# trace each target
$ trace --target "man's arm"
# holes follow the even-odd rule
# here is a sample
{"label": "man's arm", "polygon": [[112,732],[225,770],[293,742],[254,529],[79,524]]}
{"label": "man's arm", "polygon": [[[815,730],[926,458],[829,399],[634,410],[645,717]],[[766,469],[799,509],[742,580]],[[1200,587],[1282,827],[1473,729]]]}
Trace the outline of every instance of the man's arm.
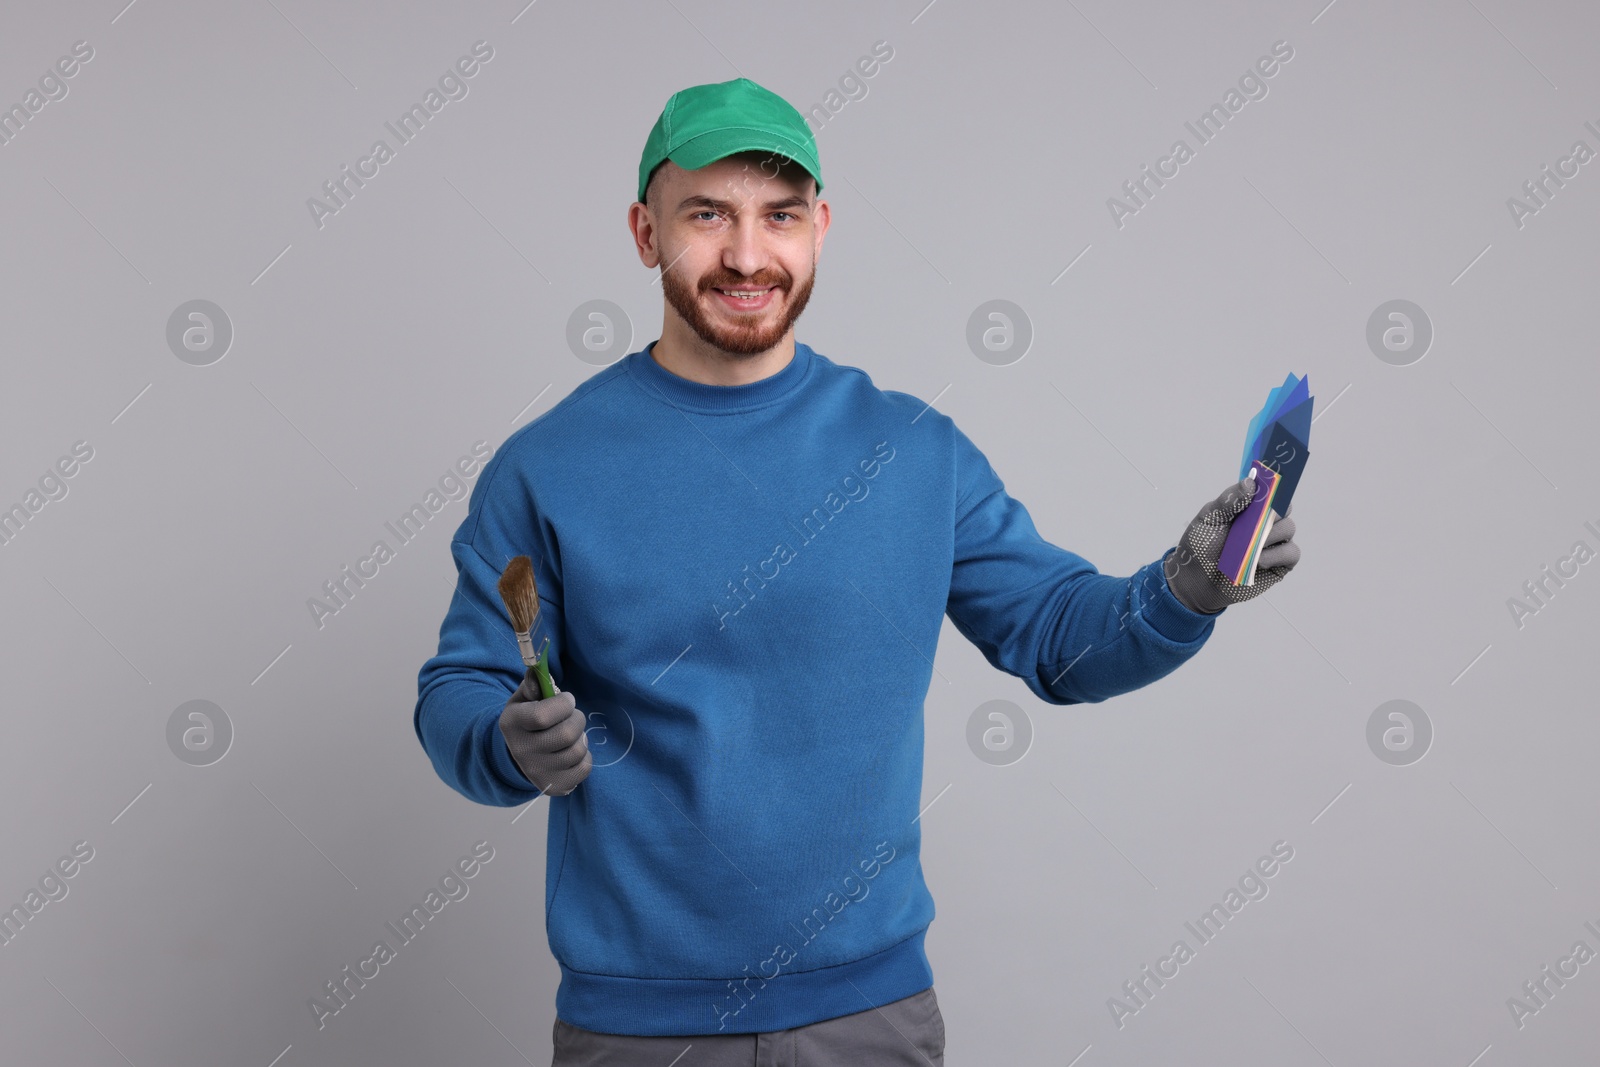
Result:
{"label": "man's arm", "polygon": [[[453,539],[451,549],[458,571],[458,585],[440,629],[439,652],[425,663],[419,675],[414,724],[419,739],[442,780],[468,798],[483,804],[511,807],[526,803],[541,795],[514,763],[499,725],[502,710],[526,674],[516,641],[496,588],[501,569],[491,565],[470,543]],[[544,597],[551,585],[537,555],[534,556],[541,601],[540,623],[532,635],[536,650],[549,635],[549,663],[560,686],[561,607]],[[507,557],[530,550],[507,547]]]}
{"label": "man's arm", "polygon": [[958,630],[978,647],[994,667],[1021,678],[1038,697],[1053,704],[1098,702],[1161,679],[1196,653],[1209,637],[1216,617],[1192,611],[1179,602],[1168,587],[1159,558],[1125,579],[1101,574],[1088,560],[1042,539],[1023,504],[1009,496],[984,455],[955,427],[957,493],[954,561],[947,613]]}

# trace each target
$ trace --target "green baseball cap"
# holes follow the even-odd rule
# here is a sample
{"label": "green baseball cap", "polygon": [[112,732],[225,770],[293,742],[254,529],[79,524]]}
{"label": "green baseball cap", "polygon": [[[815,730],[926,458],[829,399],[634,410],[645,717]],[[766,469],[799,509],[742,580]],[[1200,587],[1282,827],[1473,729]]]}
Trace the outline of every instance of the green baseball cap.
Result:
{"label": "green baseball cap", "polygon": [[696,170],[726,156],[745,151],[767,151],[779,153],[800,164],[815,180],[818,193],[823,185],[813,135],[800,113],[783,98],[747,78],[740,78],[724,82],[699,85],[681,90],[670,97],[647,138],[639,168],[638,199],[643,202],[649,179],[656,167],[668,158],[685,170]]}

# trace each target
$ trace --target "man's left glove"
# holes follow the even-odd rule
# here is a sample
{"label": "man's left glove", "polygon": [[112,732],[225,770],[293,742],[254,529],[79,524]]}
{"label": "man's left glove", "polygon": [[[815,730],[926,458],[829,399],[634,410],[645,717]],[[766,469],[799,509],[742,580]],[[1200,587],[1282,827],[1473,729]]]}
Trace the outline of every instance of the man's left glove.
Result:
{"label": "man's left glove", "polygon": [[1201,509],[1184,532],[1176,547],[1163,558],[1163,572],[1174,596],[1190,610],[1206,614],[1219,614],[1225,607],[1257,597],[1285,577],[1300,560],[1300,549],[1292,540],[1295,530],[1291,504],[1286,514],[1273,525],[1260,552],[1253,584],[1236,586],[1220,572],[1217,563],[1233,520],[1246,509],[1257,485],[1253,478],[1243,478]]}

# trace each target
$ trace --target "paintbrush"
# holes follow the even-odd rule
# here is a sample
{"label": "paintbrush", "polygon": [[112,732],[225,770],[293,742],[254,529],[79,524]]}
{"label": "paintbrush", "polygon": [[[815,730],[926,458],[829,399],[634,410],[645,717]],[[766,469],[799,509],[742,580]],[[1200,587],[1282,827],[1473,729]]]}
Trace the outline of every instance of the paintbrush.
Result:
{"label": "paintbrush", "polygon": [[540,608],[533,566],[529,556],[521,555],[513,558],[505,568],[498,582],[498,590],[512,622],[523,661],[533,673],[538,682],[541,698],[549,698],[559,692],[551,677],[548,666],[548,635],[535,655],[531,635],[540,618]]}

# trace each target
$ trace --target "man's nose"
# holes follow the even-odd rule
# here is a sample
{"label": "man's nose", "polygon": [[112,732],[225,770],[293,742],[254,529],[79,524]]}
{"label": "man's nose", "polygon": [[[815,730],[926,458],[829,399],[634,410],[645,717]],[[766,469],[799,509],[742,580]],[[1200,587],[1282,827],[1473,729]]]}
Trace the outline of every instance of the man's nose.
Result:
{"label": "man's nose", "polygon": [[747,277],[753,276],[768,264],[769,258],[758,225],[741,220],[731,230],[723,255],[724,266]]}

